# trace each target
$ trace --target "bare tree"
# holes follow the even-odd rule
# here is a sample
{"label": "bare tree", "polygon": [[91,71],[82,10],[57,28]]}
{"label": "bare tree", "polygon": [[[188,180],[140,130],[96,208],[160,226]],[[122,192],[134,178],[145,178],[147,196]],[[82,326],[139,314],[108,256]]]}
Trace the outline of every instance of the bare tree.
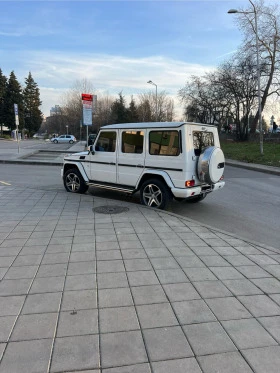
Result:
{"label": "bare tree", "polygon": [[138,95],[137,99],[138,105],[139,117],[141,121],[172,121],[175,115],[174,103],[173,99],[169,97],[165,91],[160,92],[156,96],[154,92],[150,91],[149,92]]}

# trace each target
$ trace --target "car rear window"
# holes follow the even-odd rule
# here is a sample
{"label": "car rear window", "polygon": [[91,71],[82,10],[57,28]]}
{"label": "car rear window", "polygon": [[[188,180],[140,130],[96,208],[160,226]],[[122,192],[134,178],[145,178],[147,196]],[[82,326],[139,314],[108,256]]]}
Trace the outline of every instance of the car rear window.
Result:
{"label": "car rear window", "polygon": [[212,132],[198,131],[193,131],[193,143],[195,155],[198,156],[200,155],[202,150],[209,146],[214,146],[214,136]]}

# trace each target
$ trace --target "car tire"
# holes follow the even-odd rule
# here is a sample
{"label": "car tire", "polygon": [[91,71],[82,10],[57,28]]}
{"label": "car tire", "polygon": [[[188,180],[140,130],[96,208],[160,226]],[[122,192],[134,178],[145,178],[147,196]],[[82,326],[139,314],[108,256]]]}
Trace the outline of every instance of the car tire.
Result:
{"label": "car tire", "polygon": [[73,144],[73,140],[70,140],[69,143],[72,144]]}
{"label": "car tire", "polygon": [[78,169],[69,169],[69,170],[65,172],[63,179],[64,183],[64,186],[67,192],[76,193],[84,193],[88,190],[88,186],[85,183],[85,182]]}
{"label": "car tire", "polygon": [[169,189],[166,185],[165,183],[160,180],[156,179],[149,179],[143,183],[140,189],[140,194],[141,204],[142,204],[149,207],[153,207],[159,209],[165,209],[170,201],[172,197],[171,193]]}
{"label": "car tire", "polygon": [[53,140],[53,143],[57,144],[58,142],[58,140]]}

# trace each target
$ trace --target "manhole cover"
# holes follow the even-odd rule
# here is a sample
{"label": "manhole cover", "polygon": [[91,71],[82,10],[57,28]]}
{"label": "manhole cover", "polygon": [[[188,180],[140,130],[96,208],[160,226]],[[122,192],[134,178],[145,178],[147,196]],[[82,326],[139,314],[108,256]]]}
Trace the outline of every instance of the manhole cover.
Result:
{"label": "manhole cover", "polygon": [[129,208],[120,206],[98,206],[100,207],[93,208],[93,212],[105,214],[118,214],[120,213],[129,211]]}

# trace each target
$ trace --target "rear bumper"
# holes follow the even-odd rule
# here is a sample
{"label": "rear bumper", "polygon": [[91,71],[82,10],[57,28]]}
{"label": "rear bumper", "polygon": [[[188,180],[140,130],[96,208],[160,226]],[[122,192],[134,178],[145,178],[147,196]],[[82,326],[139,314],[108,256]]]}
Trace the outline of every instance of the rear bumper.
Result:
{"label": "rear bumper", "polygon": [[187,198],[205,193],[209,193],[220,189],[224,187],[225,183],[224,181],[221,181],[217,183],[210,186],[209,189],[203,190],[201,186],[197,186],[192,188],[187,188],[183,189],[179,188],[171,188],[172,194],[173,192],[174,197],[179,198]]}

